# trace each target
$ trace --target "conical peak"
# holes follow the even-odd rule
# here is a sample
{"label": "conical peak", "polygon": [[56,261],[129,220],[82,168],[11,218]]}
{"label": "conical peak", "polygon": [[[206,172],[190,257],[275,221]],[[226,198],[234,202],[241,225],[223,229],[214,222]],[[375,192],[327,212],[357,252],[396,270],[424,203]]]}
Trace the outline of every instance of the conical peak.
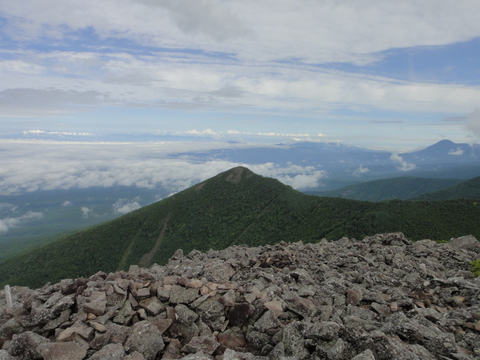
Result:
{"label": "conical peak", "polygon": [[246,178],[250,177],[254,175],[254,173],[247,168],[242,166],[238,166],[227,171],[226,181],[235,183],[239,183],[242,179],[242,178]]}

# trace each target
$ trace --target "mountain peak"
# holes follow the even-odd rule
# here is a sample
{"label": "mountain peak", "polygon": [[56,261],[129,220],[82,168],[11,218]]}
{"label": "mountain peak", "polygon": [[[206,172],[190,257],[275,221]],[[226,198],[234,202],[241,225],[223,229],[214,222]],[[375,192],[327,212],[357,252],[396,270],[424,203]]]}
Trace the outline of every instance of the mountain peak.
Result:
{"label": "mountain peak", "polygon": [[242,166],[237,166],[239,167],[232,168],[223,174],[227,174],[226,178],[226,181],[236,183],[240,182],[243,179],[248,178],[254,175],[255,175],[252,171],[247,168]]}

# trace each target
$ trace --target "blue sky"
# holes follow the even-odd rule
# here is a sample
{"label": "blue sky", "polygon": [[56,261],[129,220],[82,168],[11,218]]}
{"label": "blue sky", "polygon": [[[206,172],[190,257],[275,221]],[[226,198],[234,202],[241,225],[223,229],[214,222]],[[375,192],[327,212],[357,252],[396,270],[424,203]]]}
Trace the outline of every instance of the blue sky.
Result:
{"label": "blue sky", "polygon": [[480,133],[480,29],[478,0],[381,0],[336,1],[252,0],[96,0],[24,0],[20,1],[0,0],[0,138],[33,137],[43,134],[64,134],[97,140],[124,138],[128,135],[194,136],[200,139],[253,141],[266,143],[301,140],[334,141],[373,148],[402,149],[426,146],[445,138],[458,142],[479,142]]}

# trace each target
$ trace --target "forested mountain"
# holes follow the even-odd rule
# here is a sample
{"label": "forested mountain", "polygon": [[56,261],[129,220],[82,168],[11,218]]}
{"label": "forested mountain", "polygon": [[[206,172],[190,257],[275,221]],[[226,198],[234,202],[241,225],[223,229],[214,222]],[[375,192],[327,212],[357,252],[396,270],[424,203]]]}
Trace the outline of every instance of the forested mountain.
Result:
{"label": "forested mountain", "polygon": [[306,192],[306,193],[319,196],[337,197],[356,200],[373,201],[382,201],[386,200],[399,199],[403,200],[415,198],[423,194],[438,191],[464,182],[464,180],[456,179],[418,178],[420,177],[398,177],[371,181],[344,187],[334,190],[322,192]]}
{"label": "forested mountain", "polygon": [[411,240],[428,238],[438,240],[470,234],[480,238],[480,206],[473,200],[428,201],[402,201],[396,200],[376,203],[324,197],[311,196],[298,192],[274,179],[262,177],[243,167],[237,167],[156,203],[149,205],[118,218],[66,237],[23,255],[7,259],[0,264],[0,280],[1,284],[40,286],[47,282],[67,278],[86,276],[101,270],[107,272],[128,268],[132,264],[148,266],[156,262],[162,264],[178,249],[183,249],[186,255],[192,250],[221,249],[234,244],[258,245],[271,244],[281,241],[294,242],[301,240],[308,242],[316,242],[325,237],[333,241],[343,237],[358,238],[379,233],[401,231]]}
{"label": "forested mountain", "polygon": [[436,192],[426,193],[422,195],[417,198],[419,200],[440,200],[463,199],[480,199],[480,177],[477,177],[470,180],[466,181],[454,186]]}

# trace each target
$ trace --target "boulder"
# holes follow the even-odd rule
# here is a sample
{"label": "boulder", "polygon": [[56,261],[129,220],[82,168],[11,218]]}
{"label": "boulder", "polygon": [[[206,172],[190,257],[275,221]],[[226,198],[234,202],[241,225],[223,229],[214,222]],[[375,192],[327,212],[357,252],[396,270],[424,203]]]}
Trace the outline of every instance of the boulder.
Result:
{"label": "boulder", "polygon": [[140,321],[133,326],[124,346],[126,352],[129,354],[136,351],[142,354],[146,360],[153,360],[157,355],[165,346],[159,329],[154,325],[147,321]]}

